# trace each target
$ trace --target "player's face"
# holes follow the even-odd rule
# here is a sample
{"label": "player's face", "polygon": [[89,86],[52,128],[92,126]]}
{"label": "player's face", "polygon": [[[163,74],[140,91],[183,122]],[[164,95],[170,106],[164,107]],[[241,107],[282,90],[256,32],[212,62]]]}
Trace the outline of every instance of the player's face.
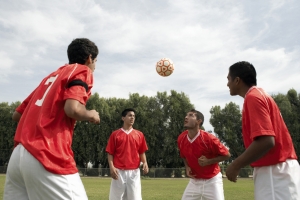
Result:
{"label": "player's face", "polygon": [[125,117],[122,117],[122,119],[124,122],[124,124],[129,125],[133,126],[132,125],[134,124],[135,118],[135,113],[133,111],[129,111]]}
{"label": "player's face", "polygon": [[236,79],[232,79],[233,78],[229,75],[231,74],[229,72],[227,77],[228,81],[227,86],[229,87],[230,95],[231,95],[233,96],[238,94],[237,91],[236,84],[236,80],[238,77],[234,78]]}
{"label": "player's face", "polygon": [[188,129],[192,129],[196,127],[199,127],[199,124],[201,120],[197,120],[196,114],[192,112],[188,112],[185,118],[184,123],[184,128]]}

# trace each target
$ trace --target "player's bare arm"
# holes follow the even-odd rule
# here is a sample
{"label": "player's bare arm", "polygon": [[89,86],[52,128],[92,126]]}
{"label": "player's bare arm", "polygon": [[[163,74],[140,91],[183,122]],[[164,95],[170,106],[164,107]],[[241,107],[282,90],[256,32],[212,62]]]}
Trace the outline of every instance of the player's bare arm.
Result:
{"label": "player's bare arm", "polygon": [[143,164],[143,174],[147,174],[149,171],[148,165],[147,162],[145,153],[141,153],[143,154],[140,154],[140,159]]}
{"label": "player's bare arm", "polygon": [[108,154],[108,165],[109,163],[111,177],[116,180],[118,180],[118,170],[114,167],[113,160],[113,156],[114,155]]}
{"label": "player's bare arm", "polygon": [[221,162],[230,158],[231,154],[229,153],[225,156],[218,156],[214,158],[209,159],[207,158],[203,155],[199,158],[198,157],[198,162],[200,166],[205,166]]}
{"label": "player's bare arm", "polygon": [[76,120],[81,121],[89,121],[96,124],[100,123],[100,119],[99,114],[96,110],[87,110],[85,106],[78,101],[73,99],[67,99],[65,103],[64,110],[67,116]]}
{"label": "player's bare arm", "polygon": [[226,175],[228,179],[229,180],[233,182],[237,182],[237,175],[238,175],[241,168],[252,163],[253,162],[257,160],[263,156],[271,149],[275,146],[275,140],[273,136],[261,136],[256,138],[255,138],[251,145],[247,148],[243,154],[242,154],[231,163],[228,167],[226,171]]}
{"label": "player's bare arm", "polygon": [[22,115],[18,112],[16,111],[14,111],[12,118],[14,121],[19,122],[20,119]]}

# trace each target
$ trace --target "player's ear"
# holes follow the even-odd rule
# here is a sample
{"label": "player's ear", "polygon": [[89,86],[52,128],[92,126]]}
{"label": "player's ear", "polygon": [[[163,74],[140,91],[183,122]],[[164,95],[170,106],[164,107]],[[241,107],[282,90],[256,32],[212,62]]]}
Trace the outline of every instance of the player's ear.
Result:
{"label": "player's ear", "polygon": [[235,81],[236,84],[239,84],[241,81],[240,77],[236,77],[234,81]]}
{"label": "player's ear", "polygon": [[92,55],[90,54],[86,60],[85,65],[87,66],[92,63],[93,59],[92,61]]}
{"label": "player's ear", "polygon": [[201,126],[202,120],[200,119],[197,120],[197,121],[199,125],[200,128]]}

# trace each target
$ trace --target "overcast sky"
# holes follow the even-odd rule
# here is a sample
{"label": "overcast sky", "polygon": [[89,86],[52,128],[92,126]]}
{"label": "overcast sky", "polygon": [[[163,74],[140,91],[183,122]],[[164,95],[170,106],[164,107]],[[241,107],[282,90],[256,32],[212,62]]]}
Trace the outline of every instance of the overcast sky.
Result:
{"label": "overcast sky", "polygon": [[[227,85],[228,67],[236,62],[245,60],[251,62],[255,66],[258,76],[258,86],[262,87],[270,94],[286,93],[289,89],[293,88],[300,94],[300,28],[299,24],[300,16],[300,0],[266,0],[250,1],[242,0],[238,1],[228,0],[128,0],[124,1],[116,0],[13,0],[9,1],[0,0],[0,92],[0,102],[8,102],[23,101],[46,75],[68,62],[66,51],[69,44],[74,38],[85,37],[90,39],[96,43],[100,51],[94,77],[93,93],[97,92],[102,97],[128,98],[130,93],[137,93],[148,96],[155,96],[157,92],[161,92],[173,90],[187,94],[191,101],[198,110],[202,111],[205,117],[204,127],[208,130],[212,130],[209,120],[210,116],[209,110],[214,106],[219,105],[223,108],[229,102],[235,102],[242,108],[243,98],[236,96],[231,98]],[[175,68],[174,73],[168,77],[162,77],[157,74],[155,68],[155,62],[164,57],[170,58],[174,62]]]}

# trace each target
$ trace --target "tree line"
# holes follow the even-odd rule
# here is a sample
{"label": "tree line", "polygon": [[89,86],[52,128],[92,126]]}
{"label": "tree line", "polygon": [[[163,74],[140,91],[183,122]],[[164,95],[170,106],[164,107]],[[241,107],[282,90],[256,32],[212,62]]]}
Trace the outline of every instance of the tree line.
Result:
{"label": "tree line", "polygon": [[[74,152],[74,156],[78,167],[86,167],[86,163],[91,162],[97,168],[100,163],[102,167],[108,167],[107,156],[105,150],[109,136],[114,130],[118,129],[122,126],[121,113],[125,108],[134,108],[137,112],[134,128],[144,132],[149,149],[146,153],[149,167],[179,168],[183,166],[177,147],[177,137],[184,130],[183,125],[184,118],[187,112],[194,107],[185,93],[181,93],[171,90],[169,95],[167,92],[159,92],[154,96],[141,96],[137,93],[129,94],[129,99],[117,98],[106,98],[100,97],[98,93],[93,94],[87,103],[87,109],[96,109],[100,114],[101,121],[99,126],[88,122],[77,122],[75,126],[72,148]],[[214,129],[214,133],[230,150],[232,156],[230,161],[233,160],[244,151],[242,135],[241,110],[239,106],[232,101],[222,108],[219,106],[214,106],[210,109],[211,117],[209,121]],[[277,94],[272,96],[279,107],[292,137],[297,155],[300,157],[300,95],[294,89],[290,89],[286,94]],[[20,102],[15,102],[10,104],[3,101],[0,105],[0,166],[6,165],[8,161],[13,148],[13,139],[17,123],[12,121],[11,117],[13,112]],[[201,107],[196,109],[201,111]]]}

